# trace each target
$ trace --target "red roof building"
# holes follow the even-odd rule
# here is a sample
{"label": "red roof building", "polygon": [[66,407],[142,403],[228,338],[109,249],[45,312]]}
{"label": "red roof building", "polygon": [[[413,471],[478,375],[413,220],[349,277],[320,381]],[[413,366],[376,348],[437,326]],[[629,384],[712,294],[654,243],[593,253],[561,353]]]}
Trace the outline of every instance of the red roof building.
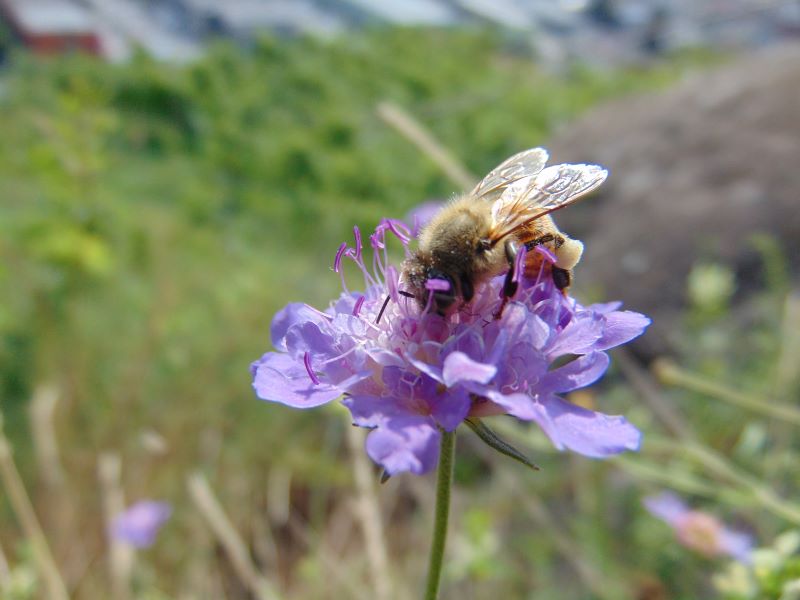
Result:
{"label": "red roof building", "polygon": [[76,51],[83,51],[96,56],[102,56],[101,42],[91,15],[82,7],[67,0],[0,0],[0,17],[7,22],[14,35],[27,47],[37,54],[50,55]]}

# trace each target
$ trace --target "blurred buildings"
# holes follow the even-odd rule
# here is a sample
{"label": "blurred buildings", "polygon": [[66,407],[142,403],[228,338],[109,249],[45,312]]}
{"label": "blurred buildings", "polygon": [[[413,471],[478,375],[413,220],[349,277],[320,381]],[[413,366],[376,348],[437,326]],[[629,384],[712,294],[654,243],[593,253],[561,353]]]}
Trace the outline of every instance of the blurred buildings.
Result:
{"label": "blurred buildings", "polygon": [[766,44],[787,36],[800,35],[800,0],[337,0],[0,0],[0,15],[15,40],[39,52],[55,52],[80,49],[115,60],[124,60],[137,47],[159,59],[180,62],[198,57],[210,39],[222,37],[247,45],[263,31],[284,36],[299,35],[334,36],[359,27],[378,25],[447,27],[480,26],[494,27],[531,45],[545,63],[557,64],[573,60],[614,64],[689,46],[737,48]]}
{"label": "blurred buildings", "polygon": [[90,14],[80,6],[63,0],[0,0],[0,15],[5,23],[9,34],[34,51],[41,54],[55,54],[78,49],[96,55],[101,55],[101,42]]}

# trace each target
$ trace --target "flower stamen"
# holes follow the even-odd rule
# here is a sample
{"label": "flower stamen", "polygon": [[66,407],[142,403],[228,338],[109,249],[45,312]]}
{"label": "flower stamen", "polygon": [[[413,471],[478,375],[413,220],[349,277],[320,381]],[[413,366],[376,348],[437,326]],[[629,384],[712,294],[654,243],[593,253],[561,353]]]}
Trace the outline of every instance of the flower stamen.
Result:
{"label": "flower stamen", "polygon": [[320,381],[316,375],[313,371],[310,358],[310,352],[306,351],[303,358],[305,367],[309,376],[311,380],[315,385],[319,385]]}

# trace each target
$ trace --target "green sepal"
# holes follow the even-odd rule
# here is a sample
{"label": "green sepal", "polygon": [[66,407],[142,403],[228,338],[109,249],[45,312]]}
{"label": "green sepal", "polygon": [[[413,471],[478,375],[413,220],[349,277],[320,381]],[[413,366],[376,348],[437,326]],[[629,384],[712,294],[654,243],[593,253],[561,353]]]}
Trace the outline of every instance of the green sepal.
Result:
{"label": "green sepal", "polygon": [[506,456],[511,458],[536,471],[540,470],[539,466],[532,462],[519,451],[504,440],[488,427],[479,419],[474,417],[465,419],[465,423],[471,428],[482,441],[495,450]]}
{"label": "green sepal", "polygon": [[385,470],[384,469],[381,473],[380,478],[380,484],[383,484],[387,482],[391,477],[391,475]]}

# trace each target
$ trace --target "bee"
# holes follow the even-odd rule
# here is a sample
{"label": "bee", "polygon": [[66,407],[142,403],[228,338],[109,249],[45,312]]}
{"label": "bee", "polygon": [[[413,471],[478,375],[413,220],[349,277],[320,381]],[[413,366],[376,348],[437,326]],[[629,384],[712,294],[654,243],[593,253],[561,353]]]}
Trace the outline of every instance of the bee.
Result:
{"label": "bee", "polygon": [[405,293],[416,298],[421,307],[429,306],[439,314],[446,315],[471,302],[477,286],[492,277],[506,273],[499,316],[506,301],[516,293],[518,279],[515,275],[515,266],[520,249],[532,250],[537,246],[544,246],[556,256],[555,262],[551,267],[538,252],[526,252],[523,265],[525,276],[536,275],[540,269],[547,269],[557,288],[565,292],[572,281],[572,270],[582,256],[583,244],[560,231],[549,214],[571,204],[595,189],[605,181],[608,172],[598,165],[562,164],[545,167],[549,154],[544,148],[532,148],[512,156],[485,176],[470,193],[457,197],[440,210],[426,225],[419,235],[418,249],[403,262],[403,280],[406,287]]}

